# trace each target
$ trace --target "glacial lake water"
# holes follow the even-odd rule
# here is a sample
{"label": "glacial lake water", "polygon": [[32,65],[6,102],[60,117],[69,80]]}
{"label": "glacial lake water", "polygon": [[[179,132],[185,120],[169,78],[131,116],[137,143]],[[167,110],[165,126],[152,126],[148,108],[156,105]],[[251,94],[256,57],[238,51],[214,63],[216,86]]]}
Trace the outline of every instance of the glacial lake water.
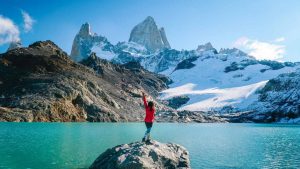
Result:
{"label": "glacial lake water", "polygon": [[[195,169],[205,168],[222,169],[283,168],[300,168],[300,125],[268,124],[189,124],[167,123],[155,123],[152,132],[152,137],[161,142],[171,142],[180,144],[187,148],[190,153],[191,166]],[[88,168],[91,163],[103,152],[108,148],[119,144],[132,142],[140,140],[144,133],[145,127],[143,123],[0,123],[0,168],[23,169],[57,169],[61,168],[74,169]]]}

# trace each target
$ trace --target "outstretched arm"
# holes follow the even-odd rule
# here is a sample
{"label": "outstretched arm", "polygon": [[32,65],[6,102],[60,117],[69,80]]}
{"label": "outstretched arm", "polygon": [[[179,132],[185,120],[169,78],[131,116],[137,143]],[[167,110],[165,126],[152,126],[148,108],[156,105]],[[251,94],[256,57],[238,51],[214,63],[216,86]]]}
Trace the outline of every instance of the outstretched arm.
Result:
{"label": "outstretched arm", "polygon": [[147,106],[148,108],[146,97],[144,92],[142,92],[143,97],[142,95],[143,99],[144,104],[146,110]]}

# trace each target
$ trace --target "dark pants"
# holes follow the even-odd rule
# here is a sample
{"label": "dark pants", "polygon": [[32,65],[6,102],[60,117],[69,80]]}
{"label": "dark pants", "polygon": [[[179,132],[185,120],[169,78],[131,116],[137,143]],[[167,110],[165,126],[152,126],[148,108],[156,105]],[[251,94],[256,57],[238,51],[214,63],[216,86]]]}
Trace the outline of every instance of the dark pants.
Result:
{"label": "dark pants", "polygon": [[153,123],[151,122],[145,122],[146,128],[149,129],[147,128],[152,128]]}
{"label": "dark pants", "polygon": [[145,123],[147,130],[146,130],[144,138],[149,137],[147,138],[148,140],[150,136],[150,132],[153,124],[152,122],[145,122]]}

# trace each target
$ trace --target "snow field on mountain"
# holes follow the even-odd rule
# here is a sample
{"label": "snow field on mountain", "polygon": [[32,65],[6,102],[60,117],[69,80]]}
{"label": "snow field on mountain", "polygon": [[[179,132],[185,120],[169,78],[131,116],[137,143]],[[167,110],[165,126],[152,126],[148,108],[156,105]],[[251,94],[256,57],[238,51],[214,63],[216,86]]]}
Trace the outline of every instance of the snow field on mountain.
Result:
{"label": "snow field on mountain", "polygon": [[170,74],[169,76],[173,81],[169,89],[162,91],[161,99],[170,99],[177,96],[187,96],[191,99],[186,104],[179,108],[179,110],[202,111],[217,110],[226,106],[232,106],[240,109],[241,110],[246,108],[258,98],[256,91],[264,86],[268,80],[273,78],[283,73],[295,71],[298,67],[286,67],[276,70],[268,70],[262,73],[260,69],[270,69],[269,66],[258,64],[247,66],[246,69],[233,71],[226,73],[224,71],[226,66],[228,66],[233,62],[239,62],[246,57],[239,57],[228,55],[226,61],[221,60],[217,57],[212,56],[203,60],[200,57],[194,62],[195,66],[190,69],[183,69],[177,70]]}
{"label": "snow field on mountain", "polygon": [[116,55],[116,54],[110,51],[106,51],[102,49],[104,48],[100,45],[95,45],[91,48],[91,52],[97,53],[96,54],[97,56],[101,56],[101,58],[108,60],[109,60],[113,59]]}

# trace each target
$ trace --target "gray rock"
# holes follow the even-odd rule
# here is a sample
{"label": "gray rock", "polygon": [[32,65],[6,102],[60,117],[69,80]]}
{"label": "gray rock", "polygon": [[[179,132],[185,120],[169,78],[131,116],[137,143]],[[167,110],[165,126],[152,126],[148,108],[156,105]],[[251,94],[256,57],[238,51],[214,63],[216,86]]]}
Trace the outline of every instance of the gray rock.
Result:
{"label": "gray rock", "polygon": [[199,45],[197,49],[197,51],[203,52],[204,51],[212,51],[216,54],[217,54],[217,50],[214,48],[210,42],[207,43],[203,45]]}
{"label": "gray rock", "polygon": [[300,82],[299,84],[300,76],[300,70],[295,72],[282,74],[275,78],[268,81],[266,85],[258,92],[259,96],[258,100],[250,105],[247,109],[253,112],[251,115],[254,118],[263,122],[277,122],[282,120],[280,119],[287,119],[287,121],[298,118],[300,117]]}
{"label": "gray rock", "polygon": [[171,169],[187,169],[191,168],[190,166],[189,155],[188,151],[183,147],[177,144],[168,143],[166,144],[155,141],[151,141],[151,143],[147,144],[140,142],[136,142],[128,144],[119,145],[115,147],[111,148],[107,150],[98,157],[90,167],[90,169],[162,169],[166,168]]}
{"label": "gray rock", "polygon": [[190,99],[188,96],[176,96],[178,97],[174,97],[168,100],[168,105],[173,108],[176,109],[180,108],[181,106],[187,103]]}
{"label": "gray rock", "polygon": [[162,26],[159,30],[161,35],[162,40],[165,47],[166,48],[171,48],[169,43],[167,39],[165,31],[163,27]]}
{"label": "gray rock", "polygon": [[158,28],[154,20],[151,16],[148,16],[143,22],[135,26],[131,32],[129,40],[130,42],[134,42],[145,46],[148,50],[153,52],[166,48],[170,48],[170,46],[165,33],[164,28]]}
{"label": "gray rock", "polygon": [[182,111],[160,111],[162,112],[158,112],[156,119],[157,122],[169,122],[192,123],[226,123],[230,121],[231,119],[227,117],[222,117],[215,113],[202,112]]}
{"label": "gray rock", "polygon": [[175,69],[174,70],[174,71],[182,69],[189,69],[194,67],[196,65],[192,62],[194,62],[199,58],[197,57],[193,57],[186,59],[178,63]]}

